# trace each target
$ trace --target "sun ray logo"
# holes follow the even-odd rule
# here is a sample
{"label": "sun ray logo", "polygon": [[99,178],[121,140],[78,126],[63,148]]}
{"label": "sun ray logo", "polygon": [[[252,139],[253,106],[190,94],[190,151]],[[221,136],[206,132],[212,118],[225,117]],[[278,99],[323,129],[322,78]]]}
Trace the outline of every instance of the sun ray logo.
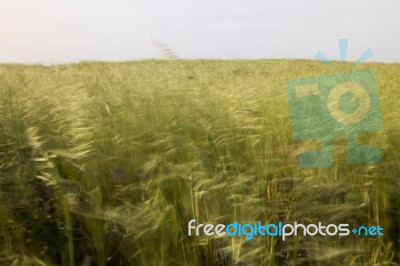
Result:
{"label": "sun ray logo", "polygon": [[[329,168],[333,166],[332,149],[332,138],[344,135],[347,139],[347,163],[378,163],[381,158],[380,150],[373,146],[358,143],[357,136],[361,133],[380,131],[382,124],[379,104],[376,73],[372,70],[361,70],[363,71],[342,72],[333,74],[291,79],[287,81],[287,91],[289,103],[289,109],[292,133],[294,139],[300,141],[320,139],[322,143],[321,149],[304,151],[299,157],[299,166],[305,168]],[[339,43],[342,63],[346,58],[348,40],[342,39]],[[352,66],[355,66],[372,56],[372,51],[368,48]],[[318,52],[315,58],[334,67],[333,63],[322,53]]]}

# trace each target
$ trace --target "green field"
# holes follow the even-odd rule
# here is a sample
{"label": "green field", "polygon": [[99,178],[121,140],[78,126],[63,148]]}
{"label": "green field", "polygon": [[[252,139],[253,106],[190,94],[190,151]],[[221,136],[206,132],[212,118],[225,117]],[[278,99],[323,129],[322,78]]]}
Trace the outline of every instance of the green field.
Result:
{"label": "green field", "polygon": [[[359,136],[361,142],[373,144],[382,151],[382,161],[378,164],[353,165],[346,162],[346,147],[344,138],[334,138],[334,167],[330,169],[303,169],[298,167],[297,155],[309,147],[319,145],[318,141],[299,142],[292,140],[285,83],[290,78],[312,76],[352,70],[349,62],[334,69],[320,62],[303,60],[214,61],[210,60],[150,60],[122,63],[85,62],[78,64],[50,66],[30,65],[0,65],[0,265],[330,265],[400,265],[400,65],[371,63],[359,65],[354,69],[375,69],[378,76],[379,96],[384,130]],[[283,241],[276,237],[255,237],[249,242],[243,237],[188,237],[187,224],[194,217],[198,223],[266,222],[345,223],[352,225],[381,225],[384,229],[384,237],[296,236]]]}

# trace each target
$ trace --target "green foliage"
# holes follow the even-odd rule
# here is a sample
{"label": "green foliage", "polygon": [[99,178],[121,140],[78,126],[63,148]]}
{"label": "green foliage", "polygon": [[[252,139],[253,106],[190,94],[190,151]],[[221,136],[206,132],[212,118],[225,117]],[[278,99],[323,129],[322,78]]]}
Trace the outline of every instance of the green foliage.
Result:
{"label": "green foliage", "polygon": [[[151,60],[125,63],[106,63],[98,62],[46,67],[40,66],[0,65],[0,265],[345,265],[374,265],[399,262],[400,150],[400,94],[397,87],[400,80],[400,66],[395,64],[366,64],[356,69],[372,68],[377,70],[383,126],[382,131],[361,136],[359,140],[380,147],[384,159],[377,165],[348,165],[345,158],[346,147],[344,139],[334,139],[334,169],[298,169],[296,155],[319,142],[298,143],[292,140],[285,87],[287,79],[332,73],[336,71],[318,62],[297,60],[217,61]],[[348,223],[352,225],[379,224],[385,229],[383,238],[297,237],[284,242],[274,237],[258,237],[246,242],[244,238],[210,238],[187,236],[187,222],[194,218],[201,223],[262,222],[317,222]]]}

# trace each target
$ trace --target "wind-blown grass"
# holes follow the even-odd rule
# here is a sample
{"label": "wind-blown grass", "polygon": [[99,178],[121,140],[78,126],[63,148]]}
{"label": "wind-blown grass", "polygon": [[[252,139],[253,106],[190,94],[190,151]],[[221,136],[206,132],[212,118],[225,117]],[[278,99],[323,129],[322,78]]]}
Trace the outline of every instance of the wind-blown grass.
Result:
{"label": "wind-blown grass", "polygon": [[[379,93],[383,124],[383,131],[362,135],[364,143],[372,143],[381,149],[383,156],[382,163],[375,165],[348,165],[345,160],[346,147],[342,138],[335,139],[334,152],[335,166],[331,169],[299,169],[296,155],[308,147],[319,143],[297,143],[291,138],[286,92],[286,79],[337,72],[319,62],[299,60],[213,61],[163,60],[120,63],[97,62],[47,67],[40,66],[0,65],[0,263],[6,265],[170,265],[375,265],[386,263],[399,264],[400,124],[400,92],[400,66],[395,64],[365,64],[357,68],[376,68],[379,81]],[[295,237],[284,242],[274,237],[256,237],[250,242],[241,237],[211,238],[187,236],[187,223],[194,218],[200,223],[262,222],[347,223],[354,225],[382,225],[385,237]]]}

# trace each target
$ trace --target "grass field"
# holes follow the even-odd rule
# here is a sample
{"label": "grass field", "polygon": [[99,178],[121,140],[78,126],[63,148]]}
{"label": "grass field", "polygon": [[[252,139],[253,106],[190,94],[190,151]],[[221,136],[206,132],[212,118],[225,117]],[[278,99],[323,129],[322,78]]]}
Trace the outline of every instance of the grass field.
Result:
{"label": "grass field", "polygon": [[[346,146],[343,138],[334,139],[334,167],[330,169],[303,169],[298,167],[297,155],[316,142],[301,143],[292,140],[285,81],[290,78],[312,76],[351,70],[349,63],[335,69],[316,61],[294,60],[215,61],[209,60],[150,60],[124,63],[85,62],[78,64],[46,67],[37,65],[0,65],[0,265],[299,265],[399,265],[400,235],[400,65],[371,63],[359,65],[356,69],[375,69],[378,76],[380,104],[384,130],[360,136],[362,141],[379,147],[382,152],[382,161],[378,164],[353,165],[345,163]],[[385,237],[322,237],[296,236],[283,241],[275,237],[255,237],[249,242],[243,237],[188,237],[187,224],[193,218],[202,223],[262,222],[347,223],[354,225],[382,225]]]}

